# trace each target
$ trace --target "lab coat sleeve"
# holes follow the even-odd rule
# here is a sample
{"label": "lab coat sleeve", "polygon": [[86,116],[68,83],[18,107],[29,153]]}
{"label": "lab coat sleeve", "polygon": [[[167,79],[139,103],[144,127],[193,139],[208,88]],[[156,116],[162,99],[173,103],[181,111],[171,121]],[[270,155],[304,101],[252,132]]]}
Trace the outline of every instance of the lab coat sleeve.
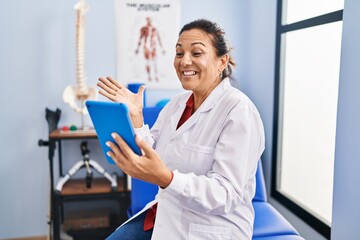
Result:
{"label": "lab coat sleeve", "polygon": [[169,186],[163,190],[175,196],[183,206],[183,207],[193,211],[210,214],[226,214],[233,211],[240,204],[249,204],[254,196],[255,188],[254,179],[258,160],[264,149],[264,135],[262,122],[256,108],[248,105],[239,105],[234,107],[225,118],[219,138],[215,148],[214,159],[214,163],[211,170],[205,175],[196,175],[193,173],[182,173],[176,170],[173,171],[174,175],[173,179]]}
{"label": "lab coat sleeve", "polygon": [[151,133],[150,132],[149,126],[146,124],[145,124],[140,128],[136,128],[134,129],[135,135],[136,135],[140,137],[146,141],[149,145],[154,146],[155,141],[154,140]]}
{"label": "lab coat sleeve", "polygon": [[139,136],[152,146],[154,148],[155,148],[156,140],[159,133],[159,129],[162,123],[163,119],[164,112],[166,112],[168,107],[168,105],[166,105],[160,112],[158,117],[150,131],[149,126],[148,124],[144,124],[141,128],[135,128],[134,130],[135,134]]}

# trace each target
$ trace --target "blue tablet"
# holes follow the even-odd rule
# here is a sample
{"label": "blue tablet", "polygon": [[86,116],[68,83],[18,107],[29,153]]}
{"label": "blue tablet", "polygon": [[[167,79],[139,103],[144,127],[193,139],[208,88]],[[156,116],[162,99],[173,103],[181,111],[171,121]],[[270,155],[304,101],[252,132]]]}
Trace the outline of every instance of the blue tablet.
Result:
{"label": "blue tablet", "polygon": [[94,101],[88,100],[86,102],[86,106],[98,137],[100,144],[108,162],[114,164],[115,164],[113,160],[106,154],[110,149],[106,144],[107,141],[115,142],[111,136],[111,133],[115,132],[119,134],[132,149],[136,154],[141,155],[141,150],[137,145],[135,141],[135,136],[132,124],[130,119],[128,107],[124,104],[120,103],[109,102],[99,101]]}

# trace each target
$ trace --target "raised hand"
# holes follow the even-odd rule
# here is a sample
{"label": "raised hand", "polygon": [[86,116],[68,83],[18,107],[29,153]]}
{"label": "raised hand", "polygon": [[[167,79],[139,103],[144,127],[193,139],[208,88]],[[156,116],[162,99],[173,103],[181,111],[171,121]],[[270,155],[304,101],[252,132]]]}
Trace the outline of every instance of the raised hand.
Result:
{"label": "raised hand", "polygon": [[142,112],[143,106],[143,102],[145,86],[140,87],[137,93],[133,93],[125,87],[120,83],[111,77],[105,77],[107,78],[100,77],[97,86],[100,87],[99,93],[110,100],[115,102],[124,103],[129,107],[130,115],[133,125],[137,128],[143,126],[143,117]]}

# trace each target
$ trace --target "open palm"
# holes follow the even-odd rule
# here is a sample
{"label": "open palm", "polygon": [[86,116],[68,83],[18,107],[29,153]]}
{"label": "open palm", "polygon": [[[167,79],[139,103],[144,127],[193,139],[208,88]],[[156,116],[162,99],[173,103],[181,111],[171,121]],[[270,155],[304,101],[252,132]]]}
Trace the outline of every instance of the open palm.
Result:
{"label": "open palm", "polygon": [[143,107],[143,102],[145,86],[140,87],[137,93],[132,92],[117,81],[111,77],[105,77],[107,78],[100,77],[97,84],[100,88],[99,93],[107,98],[112,101],[121,103],[125,103],[128,107],[130,112],[130,116],[132,120],[134,127],[141,127],[143,123],[142,111]]}

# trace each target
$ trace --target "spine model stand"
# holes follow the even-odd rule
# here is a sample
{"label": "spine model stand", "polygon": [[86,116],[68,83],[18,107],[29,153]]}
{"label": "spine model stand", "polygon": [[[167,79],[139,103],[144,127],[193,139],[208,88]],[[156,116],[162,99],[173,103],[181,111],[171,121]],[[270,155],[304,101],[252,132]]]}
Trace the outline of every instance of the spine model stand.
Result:
{"label": "spine model stand", "polygon": [[[97,99],[97,94],[96,89],[87,86],[85,80],[84,57],[84,47],[85,13],[88,11],[89,7],[85,0],[81,0],[75,5],[76,15],[76,53],[77,67],[76,75],[77,77],[76,86],[69,85],[64,89],[63,98],[64,102],[69,104],[72,109],[81,114],[82,118],[82,128],[84,128],[84,124],[83,117],[87,112],[85,104],[85,101],[89,99]],[[86,166],[86,184],[87,188],[91,188],[92,174],[92,168],[109,180],[113,191],[116,191],[117,187],[117,177],[115,174],[111,175],[107,172],[95,161],[89,158],[89,151],[86,140],[80,146],[83,158],[83,159],[79,161],[67,172],[65,176],[59,178],[55,190],[61,192],[64,184],[82,168]],[[78,102],[80,102],[80,106],[78,106]]]}
{"label": "spine model stand", "polygon": [[62,177],[60,177],[58,181],[55,189],[56,191],[61,192],[63,185],[82,168],[85,167],[86,169],[86,176],[85,180],[87,189],[91,187],[91,185],[93,175],[91,167],[92,168],[94,168],[98,173],[102,175],[110,181],[112,189],[112,191],[116,191],[117,187],[117,175],[115,174],[111,175],[106,171],[95,161],[89,158],[89,150],[86,141],[82,141],[80,146],[83,158],[83,159],[79,161]]}

